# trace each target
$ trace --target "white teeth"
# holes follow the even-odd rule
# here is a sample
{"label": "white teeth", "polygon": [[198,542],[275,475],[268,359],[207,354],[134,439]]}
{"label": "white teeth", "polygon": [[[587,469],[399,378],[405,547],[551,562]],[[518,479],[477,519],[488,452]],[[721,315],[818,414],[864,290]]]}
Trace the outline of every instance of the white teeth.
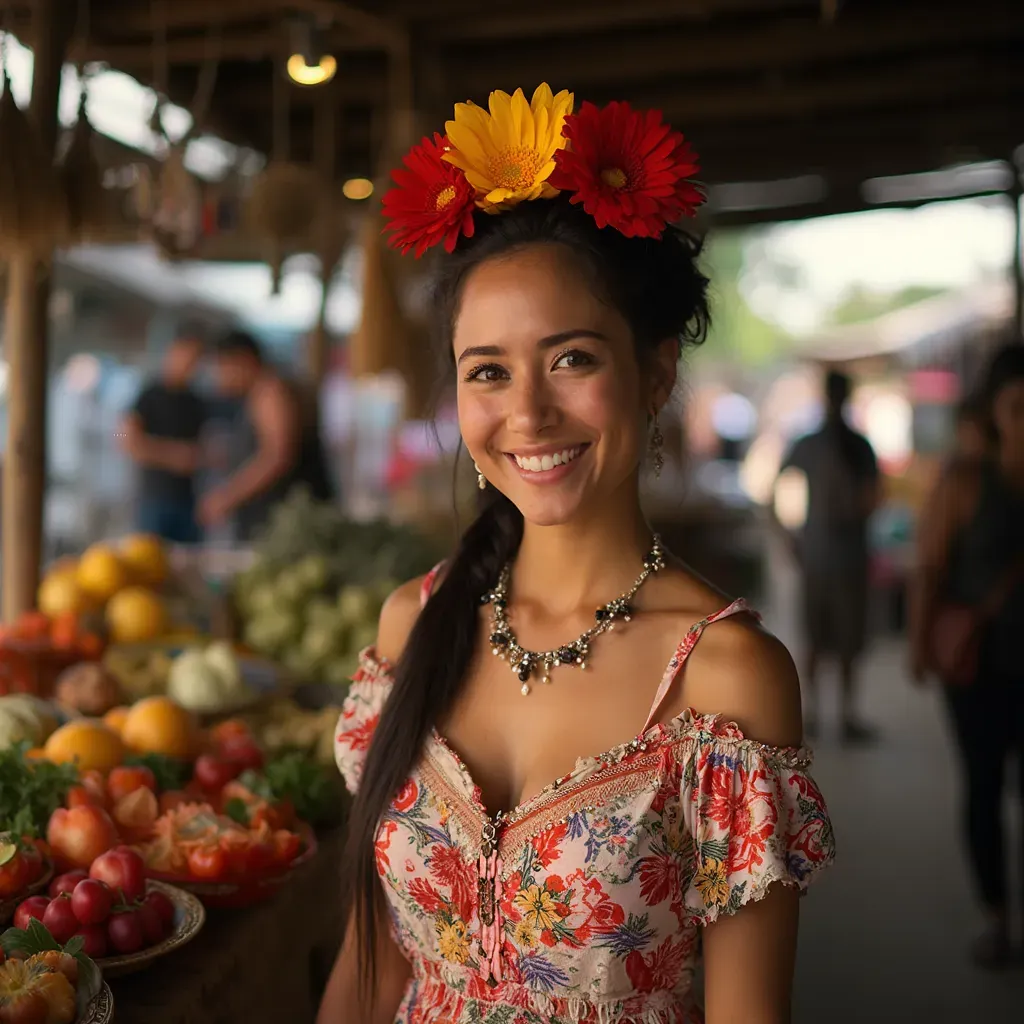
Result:
{"label": "white teeth", "polygon": [[517,464],[520,468],[532,472],[541,472],[548,471],[560,465],[564,465],[576,458],[582,449],[578,447],[574,447],[549,455],[524,457],[514,456]]}

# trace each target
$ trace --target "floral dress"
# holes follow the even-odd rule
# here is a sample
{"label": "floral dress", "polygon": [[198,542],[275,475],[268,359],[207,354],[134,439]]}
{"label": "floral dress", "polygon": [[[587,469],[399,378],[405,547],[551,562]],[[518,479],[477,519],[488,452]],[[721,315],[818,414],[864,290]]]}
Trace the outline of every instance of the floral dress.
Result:
{"label": "floral dress", "polygon": [[[824,800],[808,771],[808,751],[773,747],[747,739],[734,723],[688,710],[666,724],[651,724],[674,679],[708,624],[749,608],[739,601],[688,630],[666,672],[646,724],[637,736],[610,751],[579,760],[573,770],[507,814],[490,816],[466,767],[436,729],[428,738],[419,763],[380,822],[375,844],[376,864],[390,906],[393,937],[411,963],[412,973],[395,1024],[700,1024],[704,1018],[693,984],[700,956],[700,928],[764,896],[774,882],[805,888],[814,873],[834,859],[834,839]],[[335,756],[350,791],[357,789],[369,744],[392,684],[389,664],[371,649],[364,651],[339,723]]]}

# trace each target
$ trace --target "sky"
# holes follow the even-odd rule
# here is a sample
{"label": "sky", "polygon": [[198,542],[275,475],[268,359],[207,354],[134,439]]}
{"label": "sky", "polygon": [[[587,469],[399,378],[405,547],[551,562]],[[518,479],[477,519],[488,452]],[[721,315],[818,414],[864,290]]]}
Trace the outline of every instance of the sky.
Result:
{"label": "sky", "polygon": [[[797,336],[811,333],[834,304],[853,287],[893,292],[915,284],[960,288],[1009,268],[1013,242],[1013,216],[1005,199],[941,202],[915,211],[884,210],[784,224],[760,232],[748,252],[760,251],[794,265],[804,286],[797,292],[766,279],[756,261],[751,261],[742,286],[749,302],[761,316],[777,322]],[[174,270],[147,256],[137,261],[138,272],[174,274],[176,286],[185,281],[208,299],[277,328],[308,329],[316,320],[320,293],[318,279],[297,260],[286,277],[281,296],[270,296],[270,271],[261,265],[217,265]],[[155,102],[152,91],[120,72],[102,70],[89,78],[88,114],[95,130],[149,153],[159,152],[160,142],[148,126]],[[191,142],[186,161],[195,174],[218,178],[241,152],[219,138],[203,137]],[[339,333],[352,329],[359,311],[350,276],[343,275],[337,284],[329,308],[329,327]],[[31,88],[32,53],[12,39],[6,56],[15,99],[24,106]],[[81,86],[75,69],[66,66],[60,100],[60,117],[65,126],[75,123]],[[188,111],[174,106],[165,108],[164,125],[173,138],[180,137],[192,125]]]}

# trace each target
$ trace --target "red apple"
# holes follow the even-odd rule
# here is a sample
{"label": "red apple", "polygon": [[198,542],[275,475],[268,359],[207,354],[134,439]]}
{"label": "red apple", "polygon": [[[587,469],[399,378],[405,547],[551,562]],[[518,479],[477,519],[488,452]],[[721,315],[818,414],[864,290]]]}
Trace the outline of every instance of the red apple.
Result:
{"label": "red apple", "polygon": [[166,932],[163,921],[158,911],[150,904],[145,901],[135,910],[140,922],[147,947],[158,944],[165,936]]}
{"label": "red apple", "polygon": [[14,927],[23,930],[28,927],[29,921],[33,918],[42,920],[45,912],[51,900],[44,896],[38,895],[30,897],[19,904],[15,912],[13,921]]}
{"label": "red apple", "polygon": [[69,809],[59,808],[53,812],[48,825],[47,838],[59,865],[69,868],[88,868],[96,858],[118,843],[117,830],[109,815],[97,806],[85,805]]}
{"label": "red apple", "polygon": [[83,869],[76,869],[60,875],[53,879],[49,887],[49,897],[54,898],[63,893],[70,895],[80,881],[89,877],[88,872]]}
{"label": "red apple", "polygon": [[104,957],[107,953],[109,944],[106,924],[96,924],[92,925],[81,925],[75,934],[81,937],[83,941],[82,953],[94,960]]}
{"label": "red apple", "polygon": [[142,857],[135,850],[125,846],[118,846],[100,855],[90,866],[90,876],[107,884],[115,893],[120,892],[124,902],[131,904],[142,899],[145,894],[145,864]]}
{"label": "red apple", "polygon": [[91,878],[80,881],[71,896],[72,908],[78,921],[82,924],[98,924],[108,920],[114,903],[114,893],[104,882]]}
{"label": "red apple", "polygon": [[64,945],[78,929],[80,924],[75,915],[72,906],[70,897],[62,894],[48,904],[41,920],[56,942],[60,945]]}
{"label": "red apple", "polygon": [[158,913],[167,933],[173,928],[175,912],[174,904],[164,893],[157,890],[153,890],[146,893],[144,903],[152,906]]}
{"label": "red apple", "polygon": [[140,917],[135,910],[114,913],[107,923],[107,932],[110,943],[117,952],[124,954],[135,953],[145,946],[145,937]]}

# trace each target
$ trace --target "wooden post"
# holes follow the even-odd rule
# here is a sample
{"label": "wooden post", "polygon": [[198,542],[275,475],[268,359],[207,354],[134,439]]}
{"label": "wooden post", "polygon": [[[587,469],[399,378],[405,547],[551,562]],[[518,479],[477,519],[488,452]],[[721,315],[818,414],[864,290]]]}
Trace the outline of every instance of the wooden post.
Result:
{"label": "wooden post", "polygon": [[[51,284],[49,267],[30,254],[12,257],[9,268],[3,349],[8,363],[8,434],[3,469],[2,524],[2,609],[5,622],[34,606],[42,554],[44,504],[46,476],[46,404],[48,361],[48,308]],[[29,113],[38,131],[44,154],[54,154],[58,131],[57,106],[63,60],[71,35],[73,6],[60,0],[34,0],[34,72]]]}

